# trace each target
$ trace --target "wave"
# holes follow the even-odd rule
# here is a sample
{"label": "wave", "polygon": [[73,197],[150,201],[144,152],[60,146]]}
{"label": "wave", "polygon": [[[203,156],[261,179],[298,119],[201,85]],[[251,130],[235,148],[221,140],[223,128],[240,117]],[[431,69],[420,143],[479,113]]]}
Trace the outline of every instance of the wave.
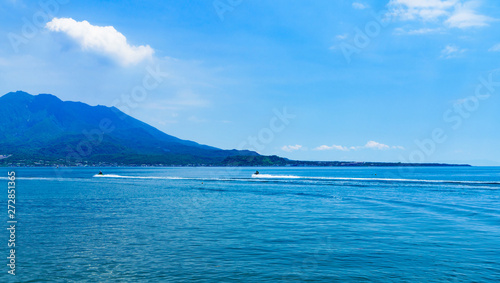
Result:
{"label": "wave", "polygon": [[320,180],[343,181],[380,182],[398,182],[421,183],[427,183],[456,184],[487,185],[500,185],[500,181],[473,181],[451,180],[441,180],[419,179],[413,179],[379,178],[366,178],[344,177],[318,177],[306,176],[284,175],[258,174],[253,174],[251,178],[258,179],[292,179],[315,180]]}
{"label": "wave", "polygon": [[126,179],[141,179],[162,180],[190,180],[211,181],[239,181],[248,180],[250,179],[226,178],[203,178],[187,177],[165,176],[131,176],[112,174],[97,174],[92,177],[99,178],[105,178]]}
{"label": "wave", "polygon": [[[367,178],[345,177],[332,177],[310,176],[284,175],[262,174],[254,174],[249,178],[232,178],[228,177],[224,178],[212,177],[189,177],[167,176],[136,176],[113,174],[97,174],[92,176],[94,178],[127,179],[160,180],[185,180],[208,181],[246,182],[281,182],[292,183],[296,182],[319,183],[331,182],[333,184],[340,182],[372,183],[389,183],[440,184],[467,185],[471,186],[475,185],[490,186],[500,186],[500,181],[474,181],[452,180],[411,179],[397,178]],[[86,179],[84,178],[46,177],[17,177],[16,180],[44,180],[48,181],[55,180],[60,181],[77,180]],[[8,177],[0,177],[0,180],[8,180]]]}
{"label": "wave", "polygon": [[92,177],[103,178],[113,178],[132,179],[151,179],[170,180],[183,180],[192,179],[194,178],[174,177],[167,177],[147,176],[128,176],[113,174],[97,174]]}
{"label": "wave", "polygon": [[290,175],[280,175],[262,174],[252,174],[252,178],[272,179],[295,179],[308,178],[306,177]]}
{"label": "wave", "polygon": [[[83,178],[76,178],[58,177],[17,177],[16,176],[15,181],[22,180],[35,180],[54,181],[58,181],[62,180],[66,181],[71,180],[80,180]],[[10,180],[6,177],[0,177],[0,180]]]}

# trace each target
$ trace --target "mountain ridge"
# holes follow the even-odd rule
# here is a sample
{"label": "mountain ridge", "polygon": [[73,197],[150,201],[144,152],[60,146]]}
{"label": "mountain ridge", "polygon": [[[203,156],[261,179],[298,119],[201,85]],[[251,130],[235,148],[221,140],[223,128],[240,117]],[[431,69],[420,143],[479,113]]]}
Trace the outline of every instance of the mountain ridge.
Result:
{"label": "mountain ridge", "polygon": [[154,166],[471,166],[466,165],[427,163],[364,162],[346,161],[301,161],[291,160],[277,156],[264,156],[250,150],[225,150],[172,136],[124,113],[115,107],[109,107],[101,105],[93,106],[80,102],[64,101],[51,94],[32,95],[22,91],[8,93],[0,97],[0,166],[111,166],[139,166],[143,165]]}
{"label": "mountain ridge", "polygon": [[[108,107],[100,105],[91,106],[81,102],[63,101],[51,94],[32,95],[22,91],[8,93],[0,98],[0,155],[10,155],[9,160],[21,160],[32,159],[65,161],[71,165],[75,165],[83,162],[92,163],[102,163],[111,160],[115,163],[125,164],[157,164],[184,165],[194,163],[215,164],[230,156],[259,156],[255,152],[244,150],[225,150],[187,140],[183,140],[165,133],[149,125],[126,114],[114,107]],[[120,159],[129,160],[124,163]]]}

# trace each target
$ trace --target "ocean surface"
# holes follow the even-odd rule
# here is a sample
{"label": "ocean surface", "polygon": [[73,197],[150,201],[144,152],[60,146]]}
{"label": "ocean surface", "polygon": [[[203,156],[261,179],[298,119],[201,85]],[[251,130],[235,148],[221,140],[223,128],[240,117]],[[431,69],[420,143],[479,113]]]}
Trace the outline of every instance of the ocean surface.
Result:
{"label": "ocean surface", "polygon": [[[0,168],[0,198],[3,204],[4,225],[7,229],[7,172],[15,170],[16,178],[16,276],[9,275],[7,263],[9,231],[3,228],[0,234],[4,262],[0,282],[336,282],[500,282],[500,167],[436,167],[406,168],[384,167],[354,168],[274,168]],[[262,174],[251,176],[256,169]],[[96,176],[101,169],[104,176]]]}

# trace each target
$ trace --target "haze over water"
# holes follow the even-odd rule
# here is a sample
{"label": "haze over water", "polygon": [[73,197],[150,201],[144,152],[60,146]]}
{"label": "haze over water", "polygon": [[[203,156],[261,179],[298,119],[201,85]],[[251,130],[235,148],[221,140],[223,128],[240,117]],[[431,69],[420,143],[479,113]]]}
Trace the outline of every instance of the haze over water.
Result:
{"label": "haze over water", "polygon": [[[500,211],[499,207],[500,167],[347,168],[20,168],[16,168],[17,186],[17,281],[34,281],[69,282],[74,281],[179,282],[184,281],[215,282],[285,282],[380,281],[461,282],[496,281],[500,280]],[[13,280],[5,271],[0,276],[0,281]],[[262,173],[256,178],[251,175],[257,169]],[[7,186],[7,178],[1,177],[0,182]],[[101,169],[105,176],[94,176]],[[7,234],[3,233],[2,240],[7,242]],[[2,194],[2,201],[6,202],[6,194]]]}

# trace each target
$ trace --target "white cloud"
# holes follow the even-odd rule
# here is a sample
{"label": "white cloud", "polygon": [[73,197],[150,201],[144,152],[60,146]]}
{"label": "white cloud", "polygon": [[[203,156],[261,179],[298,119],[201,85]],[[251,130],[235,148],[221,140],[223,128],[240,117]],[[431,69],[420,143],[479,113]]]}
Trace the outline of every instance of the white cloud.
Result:
{"label": "white cloud", "polygon": [[350,146],[350,147],[338,145],[326,146],[328,145],[322,145],[313,149],[321,151],[325,150],[334,150],[345,151],[356,150],[365,149],[382,150],[395,149],[404,150],[404,147],[400,146],[391,146],[373,141],[369,141],[363,146]]}
{"label": "white cloud", "polygon": [[343,146],[337,145],[328,146],[326,145],[322,145],[314,149],[317,150],[321,151],[328,150],[336,150],[345,151],[349,151],[349,148]]}
{"label": "white cloud", "polygon": [[499,52],[500,50],[500,43],[495,45],[488,50],[491,52]]}
{"label": "white cloud", "polygon": [[450,13],[449,10],[455,6],[458,2],[458,0],[447,0],[443,1],[439,0],[391,0],[388,5],[390,9],[392,15],[403,20],[416,20],[418,19],[427,21],[434,20],[442,16],[448,15]]}
{"label": "white cloud", "polygon": [[302,145],[286,145],[281,148],[283,151],[290,152],[294,151],[299,150],[302,148]]}
{"label": "white cloud", "polygon": [[389,12],[392,16],[403,21],[418,20],[428,23],[429,22],[437,23],[452,28],[463,28],[487,26],[489,22],[494,20],[493,18],[479,14],[476,10],[479,6],[479,2],[474,0],[469,1],[453,0],[391,0],[388,4]]}
{"label": "white cloud", "polygon": [[352,5],[353,8],[355,9],[362,10],[368,8],[369,6],[365,4],[357,2],[353,2]]}
{"label": "white cloud", "polygon": [[391,148],[388,145],[380,143],[373,141],[368,141],[364,148],[375,149],[381,150],[385,150]]}
{"label": "white cloud", "polygon": [[71,18],[54,18],[46,24],[46,28],[55,32],[62,32],[66,34],[74,40],[81,46],[83,50],[87,50],[102,54],[111,57],[120,64],[126,66],[136,64],[144,60],[152,58],[154,51],[149,45],[133,46],[128,43],[126,37],[111,26],[95,26],[86,21],[78,22]]}
{"label": "white cloud", "polygon": [[457,4],[454,12],[445,22],[449,27],[463,28],[476,27],[487,26],[489,22],[494,20],[487,16],[481,15],[476,12],[475,9],[478,5],[478,3],[474,1],[470,1],[463,4]]}
{"label": "white cloud", "polygon": [[455,45],[447,45],[441,52],[441,58],[445,58],[447,59],[457,57],[461,54],[463,54],[466,50],[467,49],[462,49]]}

